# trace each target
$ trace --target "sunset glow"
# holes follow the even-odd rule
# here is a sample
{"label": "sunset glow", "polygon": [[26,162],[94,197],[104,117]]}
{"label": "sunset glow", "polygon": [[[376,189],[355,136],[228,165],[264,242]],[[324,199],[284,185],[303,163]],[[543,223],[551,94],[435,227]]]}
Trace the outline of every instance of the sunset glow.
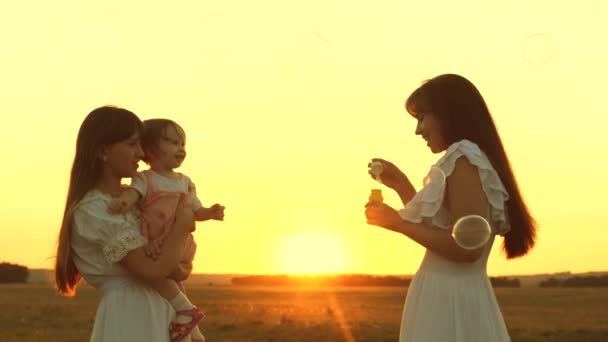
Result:
{"label": "sunset glow", "polygon": [[398,209],[403,207],[396,193],[371,180],[366,170],[371,157],[384,158],[399,166],[418,190],[426,173],[441,156],[431,153],[421,137],[415,135],[416,122],[404,109],[404,100],[423,80],[445,73],[458,73],[470,79],[479,89],[490,108],[526,203],[539,225],[537,245],[525,258],[507,261],[500,251],[501,238],[497,238],[487,267],[490,275],[604,271],[608,259],[605,199],[608,188],[608,157],[608,118],[603,101],[606,89],[608,50],[605,45],[607,2],[590,1],[574,6],[566,2],[516,0],[498,3],[475,0],[433,2],[393,0],[381,1],[311,0],[307,1],[245,0],[164,2],[107,0],[102,2],[49,1],[3,1],[0,5],[0,91],[4,129],[0,137],[3,155],[0,177],[3,181],[0,232],[0,260],[38,268],[50,268],[65,202],[78,129],[87,113],[99,106],[110,104],[127,108],[143,119],[166,117],[178,122],[187,134],[187,158],[178,170],[191,178],[205,207],[218,202],[226,206],[225,222],[200,222],[194,235],[199,247],[193,273],[276,274],[286,272],[338,272],[376,274],[414,274],[426,250],[406,237],[366,224],[363,207],[372,188],[382,187],[384,202]]}
{"label": "sunset glow", "polygon": [[341,242],[335,236],[319,233],[312,233],[308,234],[296,235],[289,238],[282,247],[281,258],[282,272],[292,274],[311,274],[338,273],[344,271],[344,253]]}

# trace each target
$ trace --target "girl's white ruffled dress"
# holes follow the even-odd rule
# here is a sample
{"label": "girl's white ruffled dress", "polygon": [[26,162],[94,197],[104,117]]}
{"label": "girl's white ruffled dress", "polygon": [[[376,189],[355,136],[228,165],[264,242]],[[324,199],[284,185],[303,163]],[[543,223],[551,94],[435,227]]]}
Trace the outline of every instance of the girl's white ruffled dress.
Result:
{"label": "girl's white ruffled dress", "polygon": [[448,211],[443,207],[446,179],[453,171],[457,158],[464,157],[478,169],[483,189],[488,200],[490,223],[493,233],[480,258],[475,263],[462,263],[454,262],[427,250],[420,266],[409,287],[402,319],[400,334],[400,342],[494,342],[511,341],[486,271],[488,258],[496,235],[505,235],[510,229],[506,207],[509,196],[498,175],[485,154],[477,145],[467,140],[462,140],[450,146],[424,179],[424,186],[399,213],[402,219],[415,223],[426,222],[441,229],[450,230],[453,223]]}
{"label": "girl's white ruffled dress", "polygon": [[170,342],[168,325],[176,314],[170,304],[153,289],[137,282],[130,277],[128,272],[118,263],[129,251],[143,246],[146,242],[139,229],[139,223],[133,213],[122,215],[110,215],[107,210],[111,197],[98,191],[89,191],[78,205],[74,213],[74,222],[71,241],[75,265],[86,281],[98,290],[101,296],[91,337],[91,342],[117,342],[121,341],[138,342]]}

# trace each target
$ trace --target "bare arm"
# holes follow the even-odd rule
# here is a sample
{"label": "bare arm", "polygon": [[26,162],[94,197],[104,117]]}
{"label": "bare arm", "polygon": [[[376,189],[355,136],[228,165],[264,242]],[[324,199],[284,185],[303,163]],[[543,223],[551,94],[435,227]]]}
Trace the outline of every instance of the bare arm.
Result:
{"label": "bare arm", "polygon": [[[382,166],[382,171],[380,174],[380,178],[383,184],[389,188],[393,189],[399,196],[404,206],[411,200],[416,193],[416,190],[406,175],[395,165],[391,162],[380,158],[372,158],[372,162],[379,162]],[[368,174],[374,179],[376,178],[371,169],[371,163],[369,163],[370,170],[368,170]]]}
{"label": "bare arm", "polygon": [[184,241],[188,235],[193,230],[194,224],[194,214],[190,207],[180,205],[176,213],[176,220],[172,228],[162,244],[160,256],[155,260],[146,256],[143,246],[129,252],[120,262],[131,274],[143,280],[154,280],[167,277],[175,270],[181,258]]}
{"label": "bare arm", "polygon": [[224,213],[225,207],[217,203],[208,208],[200,207],[195,213],[195,217],[196,221],[216,220],[220,221],[224,221]]}
{"label": "bare arm", "polygon": [[192,273],[193,267],[192,263],[188,262],[180,262],[177,267],[169,276],[172,279],[179,282],[181,281],[185,281],[190,275]]}
{"label": "bare arm", "polygon": [[210,211],[209,208],[202,207],[195,211],[195,220],[200,222],[201,221],[205,221],[211,219]]}
{"label": "bare arm", "polygon": [[[368,223],[379,225],[390,230],[401,233],[433,252],[453,261],[460,262],[475,262],[482,255],[483,247],[473,250],[466,250],[456,244],[449,231],[431,226],[429,222],[417,223],[412,223],[401,219],[397,211],[387,205],[373,206],[368,204],[366,212]],[[459,158],[453,172],[447,180],[446,193],[447,208],[454,222],[461,217],[475,214],[487,218],[488,203],[482,188],[480,179],[476,167],[470,164],[466,158]]]}
{"label": "bare arm", "polygon": [[409,203],[416,193],[416,190],[409,180],[405,183],[399,185],[401,186],[395,190],[399,196],[402,202],[403,206],[407,205],[407,203]]}

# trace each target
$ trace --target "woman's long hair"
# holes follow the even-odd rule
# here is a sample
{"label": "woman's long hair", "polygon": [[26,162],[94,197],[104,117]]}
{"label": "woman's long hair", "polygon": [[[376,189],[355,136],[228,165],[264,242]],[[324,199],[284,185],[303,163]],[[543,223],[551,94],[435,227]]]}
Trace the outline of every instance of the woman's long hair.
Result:
{"label": "woman's long hair", "polygon": [[54,283],[57,290],[62,294],[68,296],[73,296],[76,288],[82,277],[74,264],[71,245],[73,213],[77,204],[81,201],[87,192],[94,188],[102,173],[102,162],[99,157],[102,148],[127,139],[137,132],[141,130],[141,121],[135,114],[125,109],[109,106],[105,106],[95,109],[89,113],[83,122],[79,130],[76,145],[76,152],[71,171],[67,198],[58,239],[54,275]]}
{"label": "woman's long hair", "polygon": [[511,229],[504,237],[503,248],[508,259],[524,256],[535,244],[537,225],[524,202],[503,145],[484,99],[476,87],[468,80],[461,76],[453,74],[443,74],[425,82],[408,97],[405,106],[407,111],[414,116],[418,113],[431,112],[436,116],[440,124],[443,137],[448,146],[465,138],[476,144],[485,152],[504,185],[509,195],[507,203],[507,208]]}

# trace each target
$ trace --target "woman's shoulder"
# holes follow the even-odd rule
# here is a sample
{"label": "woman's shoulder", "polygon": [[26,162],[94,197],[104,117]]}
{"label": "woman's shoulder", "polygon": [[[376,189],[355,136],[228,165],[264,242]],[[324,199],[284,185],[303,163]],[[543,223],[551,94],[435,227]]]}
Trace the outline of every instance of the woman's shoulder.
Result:
{"label": "woman's shoulder", "polygon": [[81,211],[92,212],[106,213],[108,204],[112,201],[110,195],[106,194],[94,189],[86,193],[82,199],[78,203],[75,208],[75,212]]}
{"label": "woman's shoulder", "polygon": [[132,213],[130,213],[119,215],[115,215],[108,212],[108,208],[112,198],[109,194],[104,193],[97,190],[92,190],[85,194],[85,195],[81,201],[77,204],[74,210],[74,218],[77,224],[83,220],[88,222],[95,221],[101,223],[106,223],[110,224],[115,223],[121,223],[130,217]]}
{"label": "woman's shoulder", "polygon": [[435,165],[440,168],[448,176],[452,173],[457,164],[457,162],[462,156],[466,157],[471,164],[480,168],[494,170],[488,158],[478,145],[469,140],[464,139],[450,145],[446,150],[445,154],[439,159]]}
{"label": "woman's shoulder", "polygon": [[[481,182],[482,189],[486,195],[492,210],[492,219],[497,224],[496,232],[502,235],[508,231],[508,219],[506,215],[506,202],[510,197],[498,173],[483,150],[478,145],[471,141],[467,140],[462,140],[451,145],[446,151],[446,153],[437,164],[446,177],[450,176],[454,171],[456,167],[460,167],[460,172],[468,173],[470,177],[475,170]],[[462,157],[467,158],[465,163]]]}
{"label": "woman's shoulder", "polygon": [[110,195],[102,193],[98,191],[92,190],[86,194],[76,207],[73,213],[74,233],[88,240],[111,240],[115,238],[125,230],[129,230],[138,231],[138,222],[136,216],[131,212],[124,214],[112,214],[108,212],[108,205],[112,199]]}

